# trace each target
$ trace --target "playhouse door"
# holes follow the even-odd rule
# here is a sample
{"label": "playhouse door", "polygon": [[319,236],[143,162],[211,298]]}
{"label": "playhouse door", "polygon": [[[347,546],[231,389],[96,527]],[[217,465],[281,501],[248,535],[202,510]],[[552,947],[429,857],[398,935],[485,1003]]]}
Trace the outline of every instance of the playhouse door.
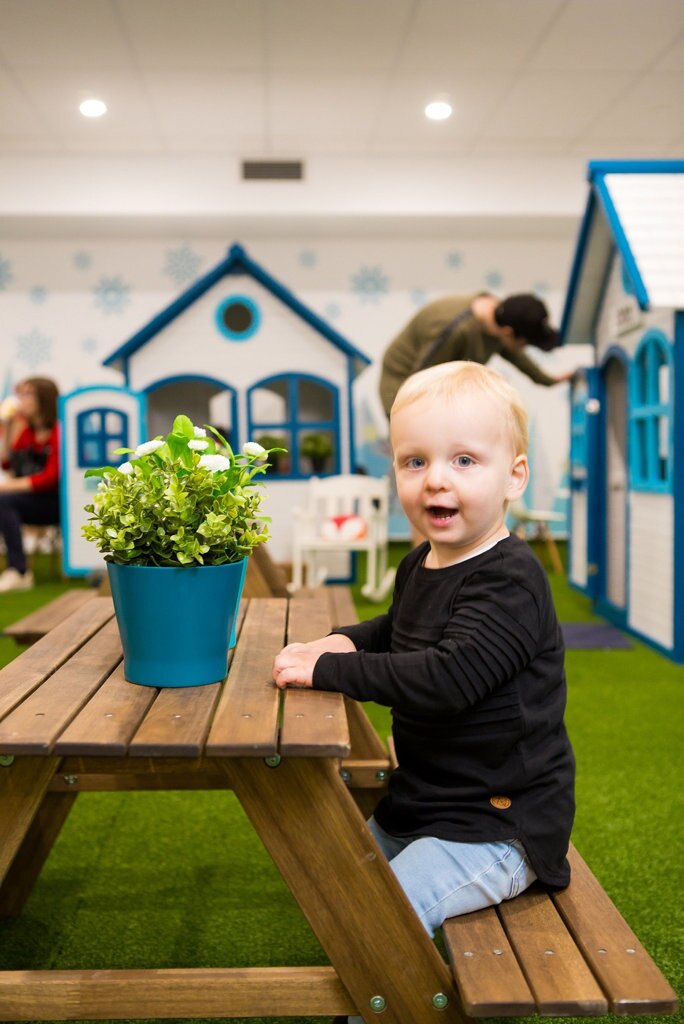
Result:
{"label": "playhouse door", "polygon": [[603,422],[605,429],[605,468],[604,472],[605,528],[605,549],[602,561],[603,569],[602,591],[606,600],[617,609],[624,610],[626,606],[627,497],[627,406],[626,369],[624,363],[616,357],[612,357],[605,364],[603,372],[605,403],[603,415]]}
{"label": "playhouse door", "polygon": [[595,476],[597,441],[596,419],[600,406],[597,396],[597,371],[589,369],[576,375],[572,385],[571,408],[570,476],[571,496],[570,500],[571,526],[569,562],[569,575],[572,582],[591,596],[595,596],[597,577],[597,490],[595,484]]}

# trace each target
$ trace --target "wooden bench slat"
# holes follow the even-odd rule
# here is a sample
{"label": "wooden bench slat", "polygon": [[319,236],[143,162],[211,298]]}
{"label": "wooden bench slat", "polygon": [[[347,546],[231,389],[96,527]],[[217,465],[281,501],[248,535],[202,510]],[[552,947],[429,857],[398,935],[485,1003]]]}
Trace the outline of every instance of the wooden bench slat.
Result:
{"label": "wooden bench slat", "polygon": [[95,634],[102,624],[114,616],[112,599],[97,597],[85,604],[66,619],[52,631],[23,652],[0,671],[0,719],[20,703],[22,699],[39,686],[55,669],[61,665],[91,637]]}
{"label": "wooden bench slat", "polygon": [[512,1016],[533,1015],[536,1011],[535,1001],[515,956],[495,909],[491,907],[477,912],[449,919],[443,925],[442,932],[452,970],[466,1014],[473,1017],[501,1015]]}
{"label": "wooden bench slat", "polygon": [[575,940],[609,998],[612,1012],[617,1014],[664,1013],[676,1012],[678,1005],[677,995],[629,926],[575,848],[571,846],[568,857],[571,865],[572,881],[570,888],[552,895],[554,902]]}
{"label": "wooden bench slat", "polygon": [[121,647],[117,623],[113,620],[109,622],[48,679],[0,723],[0,748],[7,753],[37,754],[49,752],[62,731],[114,669],[121,658]]}
{"label": "wooden bench slat", "polygon": [[609,1010],[607,1001],[548,895],[534,885],[525,892],[499,906],[498,911],[511,944],[533,994],[540,1015],[603,1015]]}
{"label": "wooden bench slat", "polygon": [[[279,700],[279,691],[271,678],[273,658],[284,643],[287,605],[286,599],[272,598],[249,604],[243,624],[238,646],[219,700],[205,747],[207,755],[271,756],[277,753]],[[263,683],[256,687],[254,679],[262,679]]]}
{"label": "wooden bench slat", "polygon": [[212,715],[220,694],[221,682],[202,686],[162,689],[144,719],[129,746],[129,754],[136,756],[154,756],[163,752],[176,756],[198,757],[202,752],[204,741],[209,731]]}
{"label": "wooden bench slat", "polygon": [[331,629],[354,624],[358,622],[358,616],[350,588],[342,585],[333,585],[327,587],[330,612],[330,623]]}
{"label": "wooden bench slat", "polygon": [[295,642],[306,643],[326,635],[331,631],[331,623],[328,602],[325,596],[325,588],[299,590],[290,600],[288,624],[288,643]]}
{"label": "wooden bench slat", "polygon": [[121,756],[126,752],[129,743],[149,707],[157,697],[157,689],[131,683],[125,679],[122,662],[62,733],[55,745],[55,752],[66,755]]}
{"label": "wooden bench slat", "polygon": [[317,756],[348,757],[351,745],[343,695],[338,693],[293,688],[285,691],[280,742],[280,754],[292,756]]}
{"label": "wooden bench slat", "polygon": [[7,626],[3,630],[3,635],[14,638],[17,643],[34,643],[37,639],[41,638],[75,611],[98,595],[92,590],[88,589],[73,589],[65,592],[28,615]]}

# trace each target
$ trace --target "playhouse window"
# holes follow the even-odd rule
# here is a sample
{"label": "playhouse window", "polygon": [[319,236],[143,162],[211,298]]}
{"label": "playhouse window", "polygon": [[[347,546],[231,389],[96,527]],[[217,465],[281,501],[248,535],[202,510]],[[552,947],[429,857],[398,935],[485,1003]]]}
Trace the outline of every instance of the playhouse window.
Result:
{"label": "playhouse window", "polygon": [[117,465],[123,460],[114,453],[116,449],[128,446],[128,415],[119,411],[103,408],[95,408],[78,413],[76,424],[78,464],[80,468],[94,468],[106,465]]}
{"label": "playhouse window", "polygon": [[216,310],[215,318],[218,329],[226,337],[234,341],[244,341],[256,333],[260,324],[260,309],[252,299],[245,296],[233,295],[222,301]]}
{"label": "playhouse window", "polygon": [[296,478],[316,473],[333,473],[339,471],[339,451],[338,398],[336,388],[323,380],[303,375],[284,375],[259,382],[250,390],[249,401],[250,437],[267,447],[278,445],[287,448],[288,454],[278,458],[274,471],[280,476]]}
{"label": "playhouse window", "polygon": [[631,470],[633,486],[640,490],[667,491],[671,485],[671,453],[670,350],[665,336],[655,332],[645,337],[637,350],[632,368],[632,395],[631,410],[632,448],[633,456]]}

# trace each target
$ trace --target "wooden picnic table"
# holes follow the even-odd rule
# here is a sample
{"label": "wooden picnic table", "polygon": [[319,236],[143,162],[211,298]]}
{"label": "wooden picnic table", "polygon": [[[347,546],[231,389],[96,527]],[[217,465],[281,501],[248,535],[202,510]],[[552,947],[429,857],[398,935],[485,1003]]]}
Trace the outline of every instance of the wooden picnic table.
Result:
{"label": "wooden picnic table", "polygon": [[444,923],[448,967],[420,924],[364,822],[392,771],[392,760],[359,705],[336,694],[294,688],[281,693],[271,681],[272,657],[286,641],[312,639],[356,617],[347,588],[327,588],[283,598],[253,598],[242,604],[238,641],[224,682],[202,687],[157,690],[128,683],[123,676],[120,643],[110,597],[93,597],[55,625],[0,672],[0,917],[19,914],[78,793],[101,790],[232,788],[329,957],[331,966],[112,970],[0,970],[0,1020],[146,1019],[361,1014],[366,1022],[378,1019],[387,1024],[461,1024],[467,1017],[540,1014],[671,1013],[678,1007],[674,992],[578,854],[571,850],[573,878],[569,889],[552,897],[534,888],[506,904]]}
{"label": "wooden picnic table", "polygon": [[[342,695],[292,689],[281,694],[271,680],[271,661],[286,639],[306,641],[327,632],[336,619],[333,591],[247,601],[226,682],[202,687],[157,690],[132,684],[124,679],[119,638],[110,598],[90,600],[0,671],[0,914],[18,914],[77,793],[90,790],[165,788],[232,788],[330,958],[332,966],[223,969],[0,971],[0,1020],[320,1015],[359,1012],[370,1021],[382,1004],[384,1024],[460,1021],[461,1013],[449,969],[429,940],[365,825],[364,818],[340,773],[340,760],[351,753],[350,716]],[[374,776],[369,786],[384,786],[389,760],[367,758],[357,770]],[[369,725],[352,725],[361,747],[373,744]]]}

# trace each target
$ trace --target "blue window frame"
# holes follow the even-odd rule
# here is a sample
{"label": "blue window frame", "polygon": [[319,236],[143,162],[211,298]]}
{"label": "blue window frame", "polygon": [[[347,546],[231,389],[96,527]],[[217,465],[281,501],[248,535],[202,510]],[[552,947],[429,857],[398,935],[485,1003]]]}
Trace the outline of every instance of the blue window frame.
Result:
{"label": "blue window frame", "polygon": [[588,386],[586,380],[578,380],[573,389],[571,409],[570,472],[571,483],[576,484],[586,481],[588,469],[588,450],[587,446],[588,418],[587,404],[589,397]]}
{"label": "blue window frame", "polygon": [[[339,396],[337,387],[324,379],[302,374],[287,374],[264,379],[254,384],[248,391],[248,418],[249,438],[269,447],[281,446],[287,449],[287,454],[278,458],[271,472],[282,478],[305,478],[313,475],[328,475],[340,472],[339,409]],[[321,448],[320,457],[316,457],[315,448]]]}
{"label": "blue window frame", "polygon": [[637,348],[630,371],[630,474],[632,488],[641,491],[668,492],[672,491],[672,456],[673,452],[671,387],[672,371],[672,360],[671,349],[666,337],[662,332],[653,330],[645,335]]}
{"label": "blue window frame", "polygon": [[105,465],[119,465],[124,457],[113,454],[116,448],[129,447],[128,439],[129,435],[128,415],[119,410],[103,407],[97,407],[80,412],[76,419],[77,450],[78,466],[83,469],[99,467]]}
{"label": "blue window frame", "polygon": [[261,321],[261,313],[259,307],[255,301],[247,296],[234,294],[223,300],[216,309],[215,321],[220,333],[232,341],[239,342],[246,341],[258,331]]}

